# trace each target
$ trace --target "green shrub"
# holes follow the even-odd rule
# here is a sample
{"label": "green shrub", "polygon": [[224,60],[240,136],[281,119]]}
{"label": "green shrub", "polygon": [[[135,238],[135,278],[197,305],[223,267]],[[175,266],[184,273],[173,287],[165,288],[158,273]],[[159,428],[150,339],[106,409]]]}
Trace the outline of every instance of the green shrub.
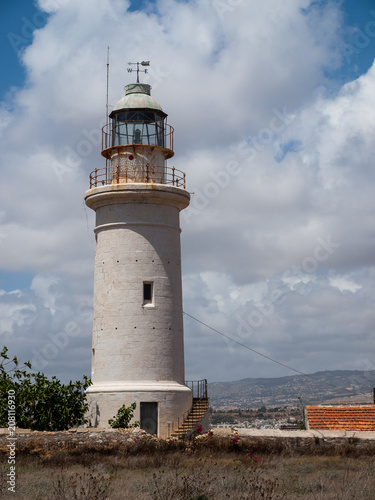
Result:
{"label": "green shrub", "polygon": [[139,422],[137,421],[132,424],[130,422],[134,415],[134,411],[136,408],[136,403],[134,402],[128,407],[124,406],[126,405],[121,406],[117,413],[116,417],[108,420],[109,425],[113,428],[128,428],[139,427]]}
{"label": "green shrub", "polygon": [[10,359],[8,355],[8,350],[5,346],[0,354],[0,427],[8,427],[10,414],[14,415],[16,427],[42,431],[62,431],[86,422],[84,415],[89,410],[84,390],[91,384],[91,380],[84,375],[83,381],[70,382],[66,385],[62,384],[54,375],[50,381],[42,372],[35,373],[27,370],[32,368],[30,362],[25,362],[20,370],[18,360],[16,356]]}

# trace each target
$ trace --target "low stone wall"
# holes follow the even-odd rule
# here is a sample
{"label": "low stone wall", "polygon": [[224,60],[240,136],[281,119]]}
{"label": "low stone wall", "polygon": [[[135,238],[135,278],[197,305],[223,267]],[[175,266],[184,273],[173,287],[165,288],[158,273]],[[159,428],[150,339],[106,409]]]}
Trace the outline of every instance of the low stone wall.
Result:
{"label": "low stone wall", "polygon": [[213,435],[224,437],[232,438],[237,435],[240,439],[247,439],[253,441],[257,447],[271,448],[273,447],[277,450],[293,453],[307,453],[318,454],[320,450],[322,453],[333,452],[342,453],[350,450],[357,450],[361,452],[375,454],[375,432],[351,431],[318,431],[304,430],[252,429],[233,428],[229,429],[221,428],[216,428]]}
{"label": "low stone wall", "polygon": [[24,429],[16,429],[15,436],[9,436],[8,429],[0,429],[0,451],[5,451],[7,445],[10,441],[14,441],[18,452],[33,450],[40,450],[73,449],[85,446],[96,448],[103,447],[109,447],[117,445],[129,445],[139,440],[158,440],[141,429],[129,429],[125,430],[111,429],[81,428],[58,432],[46,432],[32,431]]}
{"label": "low stone wall", "polygon": [[[292,453],[324,453],[328,451],[340,453],[350,449],[361,452],[375,454],[375,432],[291,431],[267,430],[260,430],[220,428],[213,431],[213,437],[222,438],[240,445],[242,440],[254,444],[254,449]],[[14,436],[9,436],[8,429],[0,429],[0,453],[8,453],[8,444],[14,441],[17,453],[30,453],[38,455],[43,455],[55,450],[64,450],[91,449],[99,452],[113,448],[130,450],[134,444],[149,441],[156,445],[160,440],[140,429],[129,429],[123,430],[113,429],[79,428],[60,432],[42,432],[17,429]],[[197,442],[208,438],[200,435]],[[236,436],[238,440],[233,441]]]}
{"label": "low stone wall", "polygon": [[241,436],[243,436],[277,438],[283,438],[287,437],[316,439],[314,438],[327,439],[348,439],[346,440],[355,439],[366,440],[375,442],[375,431],[335,431],[321,430],[323,431],[315,430],[291,430],[269,429],[250,429],[233,427],[231,428],[217,428],[213,429],[214,435],[229,436],[235,434]]}

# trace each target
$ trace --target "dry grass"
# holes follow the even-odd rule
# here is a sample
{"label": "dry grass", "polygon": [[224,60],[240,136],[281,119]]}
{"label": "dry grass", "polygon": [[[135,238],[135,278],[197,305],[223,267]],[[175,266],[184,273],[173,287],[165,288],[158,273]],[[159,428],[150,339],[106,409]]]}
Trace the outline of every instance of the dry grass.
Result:
{"label": "dry grass", "polygon": [[160,441],[140,440],[130,445],[100,446],[81,446],[75,449],[45,450],[35,443],[23,447],[17,454],[17,494],[4,492],[4,480],[7,470],[5,456],[0,467],[0,497],[27,500],[45,499],[52,500],[186,500],[279,500],[283,498],[290,500],[373,500],[375,488],[375,447],[359,449],[355,443],[311,447],[301,443],[282,441],[276,443],[260,439],[242,439],[235,442],[229,438],[213,438],[198,438],[190,443],[179,441]]}

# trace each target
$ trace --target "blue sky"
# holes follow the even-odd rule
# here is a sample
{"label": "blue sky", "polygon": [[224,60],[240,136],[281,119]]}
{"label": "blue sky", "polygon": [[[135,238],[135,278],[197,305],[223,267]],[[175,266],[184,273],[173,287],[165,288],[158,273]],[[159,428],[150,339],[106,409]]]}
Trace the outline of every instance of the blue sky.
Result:
{"label": "blue sky", "polygon": [[[47,13],[39,9],[37,3],[33,0],[18,0],[15,2],[9,2],[2,0],[0,7],[0,31],[2,62],[5,69],[0,80],[0,98],[4,97],[5,93],[9,91],[10,87],[14,86],[18,87],[24,84],[26,79],[26,72],[24,67],[20,62],[18,53],[32,43],[32,32],[36,29],[44,28],[49,16]],[[140,10],[155,2],[151,0],[133,0],[128,11],[135,11]]]}
{"label": "blue sky", "polygon": [[[24,84],[26,76],[25,68],[20,62],[17,52],[15,51],[15,47],[21,50],[28,45],[32,43],[32,28],[26,29],[27,24],[23,19],[30,20],[31,25],[38,28],[43,26],[47,17],[47,13],[41,13],[33,1],[26,0],[15,2],[10,2],[2,1],[0,7],[0,24],[1,44],[2,62],[4,70],[2,74],[0,85],[0,94],[2,99],[11,86],[20,86]],[[11,34],[15,35],[14,39]]]}
{"label": "blue sky", "polygon": [[[21,50],[32,41],[30,25],[42,29],[48,18],[48,14],[38,9],[35,1],[29,0],[19,0],[15,2],[2,2],[0,6],[0,26],[2,57],[6,70],[2,76],[0,84],[0,96],[4,96],[11,86],[19,86],[23,84],[26,76],[25,71],[14,48],[14,44]],[[346,52],[348,56],[340,70],[339,75],[345,79],[358,75],[366,71],[372,65],[374,49],[362,50],[355,45],[354,32],[347,35],[347,44],[353,47],[353,52],[348,48]],[[370,0],[346,0],[341,3],[346,26],[359,30],[364,31],[367,23],[372,19],[371,12],[375,7]],[[156,1],[135,0],[130,3],[129,11],[139,11],[150,7]],[[12,38],[11,33],[20,38]],[[365,38],[362,44],[366,44]]]}
{"label": "blue sky", "polygon": [[[129,78],[125,64],[131,60],[152,60],[148,80],[175,129],[175,167],[187,172],[189,191],[194,192],[190,208],[182,214],[184,308],[189,314],[296,369],[310,373],[324,369],[375,369],[369,354],[375,349],[372,278],[374,274],[373,199],[373,104],[375,41],[375,9],[370,1],[360,0],[314,2],[294,0],[285,5],[277,0],[239,2],[230,0],[131,2],[124,0],[40,0],[39,9],[34,1],[19,1],[0,4],[0,41],[3,69],[0,85],[0,178],[4,189],[0,211],[0,342],[47,373],[65,378],[90,372],[90,359],[93,268],[93,215],[82,203],[90,171],[101,166],[99,134],[104,115],[106,48],[111,46],[110,104],[117,103]],[[291,373],[256,357],[185,317],[186,367],[187,379],[232,380],[254,376],[283,376]],[[53,342],[72,321],[80,333],[60,349]]]}
{"label": "blue sky", "polygon": [[[374,50],[372,37],[367,36],[366,29],[370,29],[368,23],[375,19],[375,6],[371,0],[364,0],[359,2],[354,0],[346,0],[343,4],[343,8],[346,24],[353,28],[353,32],[348,36],[347,41],[348,47],[345,47],[344,52],[346,56],[344,60],[343,74],[345,79],[352,78],[364,73],[371,67],[374,57]],[[362,38],[356,36],[357,30],[364,32],[366,36]]]}
{"label": "blue sky", "polygon": [[[49,15],[38,8],[35,1],[29,0],[20,0],[16,2],[9,2],[3,1],[0,6],[0,30],[2,59],[5,69],[0,82],[0,97],[4,96],[11,86],[20,86],[25,83],[26,74],[24,66],[20,62],[18,55],[14,49],[15,44],[19,50],[32,43],[31,30],[33,26],[38,29],[44,27]],[[343,65],[335,76],[344,80],[358,76],[368,70],[373,61],[374,48],[366,46],[366,50],[361,49],[362,45],[358,47],[354,38],[355,31],[346,37],[348,47],[345,50],[346,57]],[[342,10],[347,27],[364,31],[367,23],[375,17],[371,16],[371,10],[375,11],[375,7],[370,0],[344,0],[342,4]],[[138,0],[133,0],[128,11],[137,11],[147,8],[156,1]],[[366,38],[362,44],[366,45]],[[373,45],[372,38],[369,44]]]}

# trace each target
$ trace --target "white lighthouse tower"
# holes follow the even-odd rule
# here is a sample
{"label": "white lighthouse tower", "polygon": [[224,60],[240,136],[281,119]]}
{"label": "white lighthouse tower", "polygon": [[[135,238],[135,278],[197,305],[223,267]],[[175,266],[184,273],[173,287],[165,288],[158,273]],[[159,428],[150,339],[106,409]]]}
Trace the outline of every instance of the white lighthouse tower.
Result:
{"label": "white lighthouse tower", "polygon": [[96,212],[96,240],[92,356],[92,385],[86,390],[90,407],[90,422],[93,426],[108,427],[108,419],[113,417],[121,406],[136,403],[135,420],[139,420],[141,428],[162,437],[169,435],[188,414],[193,404],[192,390],[185,384],[179,212],[189,205],[190,196],[185,187],[185,174],[167,166],[166,160],[173,156],[173,128],[167,124],[167,115],[156,100],[150,95],[151,86],[140,82],[138,77],[136,83],[125,86],[126,95],[118,101],[110,115],[111,122],[103,128],[103,155],[107,160],[107,167],[95,170],[90,176],[90,188],[85,194],[85,204]]}

